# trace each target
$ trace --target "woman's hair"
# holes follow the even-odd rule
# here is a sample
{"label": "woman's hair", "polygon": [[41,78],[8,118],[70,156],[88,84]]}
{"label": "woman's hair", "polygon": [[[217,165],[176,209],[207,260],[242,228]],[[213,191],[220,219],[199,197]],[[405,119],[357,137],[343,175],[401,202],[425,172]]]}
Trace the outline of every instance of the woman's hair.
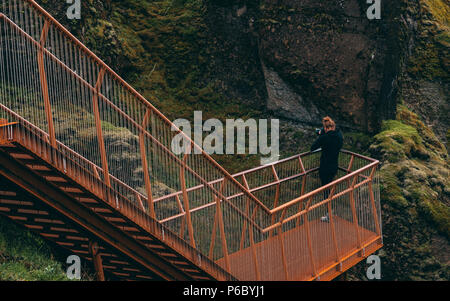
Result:
{"label": "woman's hair", "polygon": [[329,130],[334,130],[336,129],[336,125],[334,121],[329,117],[328,116],[324,118],[323,119],[323,125],[324,129]]}

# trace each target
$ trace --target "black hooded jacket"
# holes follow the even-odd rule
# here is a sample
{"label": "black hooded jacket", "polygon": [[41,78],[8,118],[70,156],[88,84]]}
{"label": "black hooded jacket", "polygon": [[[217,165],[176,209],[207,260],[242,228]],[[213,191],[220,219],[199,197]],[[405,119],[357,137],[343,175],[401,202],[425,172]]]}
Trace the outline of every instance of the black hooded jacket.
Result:
{"label": "black hooded jacket", "polygon": [[337,172],[338,168],[338,160],[340,151],[343,145],[343,135],[340,129],[321,134],[312,146],[310,151],[314,151],[320,148],[322,149],[322,153],[320,161],[320,176],[330,175],[334,176]]}

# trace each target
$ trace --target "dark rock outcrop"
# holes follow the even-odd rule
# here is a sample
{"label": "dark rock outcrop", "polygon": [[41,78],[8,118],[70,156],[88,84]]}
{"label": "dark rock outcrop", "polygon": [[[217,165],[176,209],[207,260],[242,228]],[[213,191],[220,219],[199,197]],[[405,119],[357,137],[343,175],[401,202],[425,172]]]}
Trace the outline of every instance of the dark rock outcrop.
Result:
{"label": "dark rock outcrop", "polygon": [[[392,51],[396,42],[391,29],[386,27],[393,17],[390,13],[382,13],[384,20],[368,20],[366,13],[368,6],[364,1],[297,1],[293,0],[275,1],[261,1],[261,15],[259,21],[260,51],[262,59],[266,65],[277,71],[279,75],[300,96],[291,100],[291,107],[301,106],[313,112],[318,108],[322,115],[332,115],[343,124],[364,131],[372,132],[378,129],[381,120],[395,116],[395,108],[391,105],[394,101],[398,64]],[[269,96],[267,105],[289,118],[283,111],[283,104],[279,104]],[[383,12],[396,8],[391,3],[383,7]],[[309,115],[295,117],[299,121],[308,121]]]}

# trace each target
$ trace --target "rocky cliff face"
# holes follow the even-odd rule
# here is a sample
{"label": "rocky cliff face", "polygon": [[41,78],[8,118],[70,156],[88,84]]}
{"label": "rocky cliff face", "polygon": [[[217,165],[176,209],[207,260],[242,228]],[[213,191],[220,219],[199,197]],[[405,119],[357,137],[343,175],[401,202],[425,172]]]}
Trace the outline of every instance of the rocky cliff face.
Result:
{"label": "rocky cliff face", "polygon": [[[41,0],[42,4],[94,51],[171,118],[193,118],[193,110],[203,110],[205,118],[281,118],[281,149],[284,156],[306,150],[314,138],[313,129],[324,115],[332,115],[345,130],[346,148],[376,157],[383,162],[381,170],[383,218],[385,245],[381,254],[384,280],[449,279],[449,196],[450,188],[447,144],[449,133],[448,115],[449,3],[445,0],[411,0],[383,1],[381,20],[368,20],[366,16],[367,5],[365,0],[203,0],[166,0],[158,1],[116,0],[104,1],[90,0],[82,1],[82,19],[70,21],[65,17],[66,4],[55,0]],[[232,172],[256,165],[258,161],[248,156],[218,157]],[[350,272],[351,279],[364,279],[366,265],[362,263]]]}
{"label": "rocky cliff face", "polygon": [[[295,93],[302,99],[292,100],[309,112],[312,107],[313,116],[306,115],[299,109],[294,118],[300,121],[318,121],[322,115],[332,115],[343,124],[365,131],[374,131],[378,129],[380,120],[392,117],[395,110],[391,104],[395,96],[394,90],[396,79],[397,63],[392,51],[395,46],[395,41],[390,28],[384,24],[394,22],[391,14],[384,14],[384,22],[376,20],[370,21],[366,16],[367,5],[365,1],[351,0],[347,1],[262,1],[259,23],[259,31],[262,60],[275,71],[292,87],[294,91],[287,91],[287,95]],[[281,113],[283,109],[275,100],[269,97],[268,105]],[[395,9],[394,5],[388,3],[385,11]]]}
{"label": "rocky cliff face", "polygon": [[449,78],[450,62],[449,58],[450,36],[450,9],[448,1],[425,1],[408,1],[408,9],[403,11],[402,20],[402,25],[404,37],[402,54],[405,60],[401,76],[401,98],[407,107],[418,113],[425,123],[434,131],[441,141],[448,144],[449,118],[450,106],[449,97]]}

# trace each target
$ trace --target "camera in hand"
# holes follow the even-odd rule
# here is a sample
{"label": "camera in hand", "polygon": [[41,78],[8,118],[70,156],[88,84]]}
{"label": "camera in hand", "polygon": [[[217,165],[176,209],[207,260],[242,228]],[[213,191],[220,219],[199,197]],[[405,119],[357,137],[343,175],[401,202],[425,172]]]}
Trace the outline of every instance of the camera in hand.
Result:
{"label": "camera in hand", "polygon": [[318,136],[322,135],[324,133],[324,129],[323,128],[321,129],[316,128],[316,130],[315,131]]}

